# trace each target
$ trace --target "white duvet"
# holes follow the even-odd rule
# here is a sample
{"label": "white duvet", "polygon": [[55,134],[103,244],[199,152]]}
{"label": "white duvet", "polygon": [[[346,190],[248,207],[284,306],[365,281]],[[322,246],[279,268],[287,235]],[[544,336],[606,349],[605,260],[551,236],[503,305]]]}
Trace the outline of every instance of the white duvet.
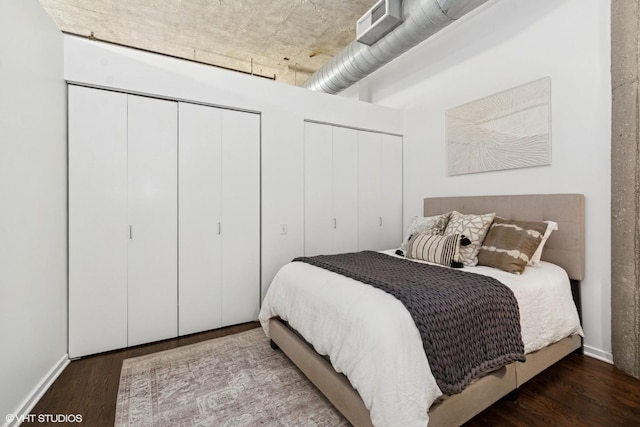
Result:
{"label": "white duvet", "polygon": [[[266,334],[269,335],[268,320],[276,315],[287,321],[322,355],[328,355],[335,370],[345,374],[359,393],[370,412],[374,426],[426,426],[428,422],[428,409],[441,393],[430,370],[419,333],[408,311],[397,299],[381,290],[329,271],[302,262],[293,262],[282,267],[273,280],[264,299],[259,318]],[[526,354],[532,352],[572,334],[582,333],[576,308],[572,300],[568,276],[562,268],[543,261],[540,265],[526,268],[524,274],[516,275],[492,268],[480,266],[463,268],[467,271],[494,277],[512,289],[518,301],[522,326],[522,336]],[[394,257],[393,251],[384,251]]]}

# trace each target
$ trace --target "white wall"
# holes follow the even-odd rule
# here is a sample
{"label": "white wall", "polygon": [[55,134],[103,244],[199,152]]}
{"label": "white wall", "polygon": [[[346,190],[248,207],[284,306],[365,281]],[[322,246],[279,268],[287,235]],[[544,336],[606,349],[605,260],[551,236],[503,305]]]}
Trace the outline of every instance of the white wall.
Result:
{"label": "white wall", "polygon": [[[303,140],[305,119],[400,134],[402,127],[402,111],[310,91],[264,79],[190,62],[92,41],[72,36],[65,36],[65,78],[72,82],[127,91],[200,102],[261,113],[262,169],[262,289],[264,293],[278,268],[303,253]],[[280,235],[280,224],[288,224],[288,235]]]}
{"label": "white wall", "polygon": [[67,242],[66,153],[66,89],[63,79],[63,37],[37,0],[0,0],[0,340],[0,423],[5,423],[7,415],[30,410],[44,387],[65,366],[67,349]]}
{"label": "white wall", "polygon": [[[343,93],[345,97],[369,98],[375,103],[404,109],[404,211],[406,219],[421,212],[423,197],[453,195],[551,193],[584,193],[586,198],[586,277],[582,284],[583,320],[586,350],[589,354],[611,361],[610,316],[610,147],[611,121],[610,54],[610,0],[501,0],[492,0],[470,15],[439,33]],[[445,111],[450,108],[546,76],[551,76],[552,108],[552,166],[448,177],[446,172]]]}

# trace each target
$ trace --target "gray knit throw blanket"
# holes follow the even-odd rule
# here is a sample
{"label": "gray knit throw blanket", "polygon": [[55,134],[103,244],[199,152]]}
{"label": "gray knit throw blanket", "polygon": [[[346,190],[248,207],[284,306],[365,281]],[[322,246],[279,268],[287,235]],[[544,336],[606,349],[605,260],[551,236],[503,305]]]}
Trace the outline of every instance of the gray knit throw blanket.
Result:
{"label": "gray knit throw blanket", "polygon": [[439,266],[419,263],[371,251],[297,258],[293,260],[307,263],[342,275],[373,286],[392,295],[404,304],[411,315],[421,335],[424,349],[432,372],[441,391],[446,395],[458,394],[475,379],[512,362],[525,360],[518,305],[513,292],[506,286],[494,278]]}

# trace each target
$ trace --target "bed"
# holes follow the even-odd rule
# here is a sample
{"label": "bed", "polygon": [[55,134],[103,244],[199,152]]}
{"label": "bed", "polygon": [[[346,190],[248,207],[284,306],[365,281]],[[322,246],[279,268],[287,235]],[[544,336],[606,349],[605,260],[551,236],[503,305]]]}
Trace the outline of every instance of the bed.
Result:
{"label": "bed", "polygon": [[[444,397],[431,376],[428,362],[411,326],[411,319],[401,304],[378,290],[313,266],[295,262],[282,268],[267,293],[260,315],[262,325],[272,342],[284,352],[352,424],[358,426],[383,425],[420,425],[441,426],[461,425],[486,408],[568,354],[581,349],[582,341],[579,320],[568,321],[545,342],[524,342],[527,349],[526,362],[513,362],[476,380],[460,393]],[[554,304],[561,304],[548,312],[566,312],[577,318],[579,310],[579,282],[584,277],[584,196],[575,194],[553,194],[547,195],[489,196],[429,198],[424,200],[424,217],[455,211],[467,213],[494,212],[502,218],[532,221],[552,220],[558,223],[558,230],[551,234],[542,254],[543,268],[529,268],[514,280],[526,280],[538,273],[546,283],[548,275],[569,277],[565,287],[549,286],[556,294],[550,294]],[[402,359],[389,364],[375,358],[402,345]],[[531,320],[521,307],[523,337],[537,334],[531,332],[540,319]],[[386,298],[384,311],[373,310],[367,303],[374,298]],[[328,284],[336,288],[310,297],[306,290]],[[373,324],[374,337],[364,329],[359,311],[363,309],[369,324]],[[473,267],[479,274],[493,275],[490,267]],[[540,326],[541,330],[553,329],[555,323],[565,323],[559,320]],[[497,272],[498,280],[509,279],[510,273]],[[306,305],[311,299],[322,308],[318,310]],[[338,333],[342,329],[350,331],[345,335]],[[343,280],[354,282],[344,287]]]}

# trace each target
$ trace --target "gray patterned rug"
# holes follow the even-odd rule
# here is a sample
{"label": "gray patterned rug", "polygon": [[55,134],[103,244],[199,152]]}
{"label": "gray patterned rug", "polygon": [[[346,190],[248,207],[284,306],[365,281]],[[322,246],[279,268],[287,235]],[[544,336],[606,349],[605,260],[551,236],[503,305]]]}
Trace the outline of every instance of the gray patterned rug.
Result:
{"label": "gray patterned rug", "polygon": [[263,331],[259,328],[237,334],[148,355],[124,360],[122,368],[117,403],[115,426],[190,426],[349,426],[347,422],[293,364],[279,351],[272,350]]}

